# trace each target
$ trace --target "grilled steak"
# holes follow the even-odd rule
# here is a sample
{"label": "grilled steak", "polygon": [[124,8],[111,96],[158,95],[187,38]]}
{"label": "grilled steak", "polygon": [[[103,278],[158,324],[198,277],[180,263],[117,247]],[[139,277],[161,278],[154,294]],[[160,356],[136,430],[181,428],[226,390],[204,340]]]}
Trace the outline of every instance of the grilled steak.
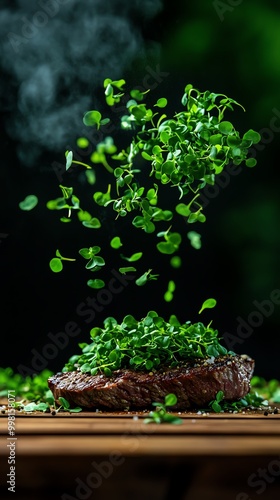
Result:
{"label": "grilled steak", "polygon": [[176,394],[178,402],[173,408],[179,410],[205,406],[214,399],[218,391],[223,390],[225,400],[232,401],[243,397],[250,391],[250,381],[253,374],[255,361],[246,355],[227,355],[218,358],[198,359],[186,362],[175,368],[162,368],[154,372],[139,372],[128,369],[117,370],[109,377],[102,374],[94,375],[77,371],[58,373],[49,378],[48,384],[57,402],[59,397],[63,397],[72,405],[78,405],[84,408],[90,408],[110,410],[148,409],[154,401],[163,402],[166,394],[171,393]]}

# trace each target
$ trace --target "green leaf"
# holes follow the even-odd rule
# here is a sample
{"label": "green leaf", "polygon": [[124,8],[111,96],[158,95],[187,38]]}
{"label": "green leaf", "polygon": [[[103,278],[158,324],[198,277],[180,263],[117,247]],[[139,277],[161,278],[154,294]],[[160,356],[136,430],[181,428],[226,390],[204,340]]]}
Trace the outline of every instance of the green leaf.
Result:
{"label": "green leaf", "polygon": [[55,273],[61,272],[63,268],[63,266],[62,262],[60,258],[53,258],[49,263],[49,265],[52,271]]}
{"label": "green leaf", "polygon": [[166,106],[168,102],[166,98],[160,98],[156,101],[158,102],[153,106],[156,106],[162,108],[166,107]]}
{"label": "green leaf", "polygon": [[144,97],[144,93],[137,89],[134,89],[130,91],[130,94],[132,98],[138,100],[138,101],[142,101]]}
{"label": "green leaf", "polygon": [[80,407],[76,407],[72,409],[69,408],[68,411],[72,413],[77,413],[82,411],[82,408]]}
{"label": "green leaf", "polygon": [[173,293],[168,290],[167,290],[164,295],[164,300],[167,302],[171,302],[173,299]]}
{"label": "green leaf", "polygon": [[84,137],[79,137],[76,142],[78,147],[82,149],[86,149],[89,145],[90,144],[88,139]]}
{"label": "green leaf", "polygon": [[231,133],[233,129],[233,125],[228,121],[221,121],[218,126],[219,130],[222,134],[227,135]]}
{"label": "green leaf", "polygon": [[137,261],[142,257],[143,253],[141,252],[136,252],[138,253],[134,253],[131,257],[127,257],[122,254],[121,253],[121,258],[129,262],[135,262]]}
{"label": "green leaf", "polygon": [[153,160],[153,157],[149,155],[149,154],[144,151],[142,152],[141,153],[142,157],[145,159],[149,161]]}
{"label": "green leaf", "polygon": [[213,401],[213,404],[212,402],[211,406],[214,412],[219,413],[222,411],[222,407],[220,405],[217,401]]}
{"label": "green leaf", "polygon": [[92,288],[96,289],[100,289],[104,287],[105,287],[105,282],[103,280],[99,279],[91,279],[87,281],[87,285]]}
{"label": "green leaf", "polygon": [[67,151],[65,155],[66,155],[66,171],[71,167],[73,159],[73,152],[71,151]]}
{"label": "green leaf", "polygon": [[243,139],[246,140],[251,141],[253,144],[257,144],[261,139],[261,135],[257,132],[251,129],[250,129],[243,135]]}
{"label": "green leaf", "polygon": [[179,203],[175,208],[176,212],[181,215],[184,216],[189,216],[190,212],[191,212],[189,206],[183,203]]}
{"label": "green leaf", "polygon": [[99,219],[98,219],[94,217],[89,221],[83,221],[82,223],[85,227],[89,228],[93,228],[96,229],[101,227],[101,223],[100,223]]}
{"label": "green leaf", "polygon": [[194,231],[191,231],[187,233],[188,238],[190,239],[191,245],[192,247],[196,249],[200,249],[201,247],[201,235],[198,233]]}
{"label": "green leaf", "polygon": [[217,302],[214,298],[210,298],[206,300],[205,300],[202,305],[201,310],[200,308],[199,314],[205,309],[210,308],[214,308],[216,306]]}
{"label": "green leaf", "polygon": [[93,218],[92,217],[90,213],[86,211],[80,210],[77,215],[78,219],[81,221],[89,221]]}
{"label": "green leaf", "polygon": [[83,248],[79,250],[79,253],[83,258],[88,259],[92,258],[95,254],[99,253],[101,249],[99,246],[96,246],[88,248]]}
{"label": "green leaf", "polygon": [[209,143],[213,145],[220,144],[221,144],[222,134],[215,134],[211,136],[210,135],[209,142]]}
{"label": "green leaf", "polygon": [[170,280],[168,284],[168,291],[173,292],[175,291],[176,287],[175,282],[172,280]]}
{"label": "green leaf", "polygon": [[95,110],[93,110],[85,113],[83,119],[83,123],[87,126],[92,126],[96,125],[98,129],[99,127],[102,116],[100,112]]}
{"label": "green leaf", "polygon": [[118,249],[123,245],[120,239],[121,238],[117,236],[113,238],[110,242],[111,247],[115,249]]}
{"label": "green leaf", "polygon": [[145,272],[144,274],[137,279],[136,279],[135,283],[137,284],[135,285],[142,286],[146,284],[148,280],[147,275]]}
{"label": "green leaf", "polygon": [[133,267],[129,266],[131,267],[123,267],[119,268],[119,272],[123,274],[127,273],[128,272],[134,272],[137,270],[135,269],[137,268]]}
{"label": "green leaf", "polygon": [[173,256],[170,261],[170,264],[173,268],[177,269],[181,267],[182,263],[182,261],[181,257],[177,256]]}
{"label": "green leaf", "polygon": [[236,147],[240,146],[241,142],[241,139],[238,137],[233,135],[229,135],[227,138],[227,142],[228,146],[232,147]]}
{"label": "green leaf", "polygon": [[171,393],[165,396],[165,406],[174,406],[177,402],[177,396],[175,394]]}
{"label": "green leaf", "polygon": [[224,393],[221,389],[216,395],[216,398],[215,398],[218,403],[222,401],[224,397]]}
{"label": "green leaf", "polygon": [[38,199],[37,196],[33,195],[28,195],[23,201],[19,203],[19,207],[21,210],[28,211],[32,210],[38,203]]}
{"label": "green leaf", "polygon": [[168,241],[166,242],[160,242],[156,245],[158,250],[162,253],[165,254],[169,254],[169,255],[174,253],[177,249],[172,242]]}
{"label": "green leaf", "polygon": [[58,398],[60,403],[63,407],[65,409],[66,409],[70,408],[70,404],[64,397],[60,397]]}
{"label": "green leaf", "polygon": [[247,159],[245,163],[246,163],[246,166],[252,168],[250,167],[254,167],[257,163],[257,160],[253,158],[248,158],[250,159]]}

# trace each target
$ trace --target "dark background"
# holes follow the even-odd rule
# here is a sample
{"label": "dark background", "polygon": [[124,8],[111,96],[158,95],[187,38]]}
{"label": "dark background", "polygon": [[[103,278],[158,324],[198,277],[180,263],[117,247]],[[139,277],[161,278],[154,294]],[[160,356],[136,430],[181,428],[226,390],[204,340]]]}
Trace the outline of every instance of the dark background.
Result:
{"label": "dark background", "polygon": [[[2,300],[0,365],[32,371],[39,366],[58,371],[71,355],[78,352],[77,343],[89,341],[89,328],[102,325],[104,318],[112,316],[121,321],[127,313],[141,318],[152,308],[167,319],[173,313],[182,321],[212,321],[222,336],[229,333],[238,338],[238,325],[242,322],[246,337],[232,345],[233,350],[251,355],[256,361],[256,373],[267,378],[279,377],[279,339],[280,305],[270,303],[280,287],[279,268],[279,194],[278,151],[280,119],[280,11],[277,1],[258,2],[247,0],[233,7],[226,2],[141,1],[128,6],[126,1],[70,1],[61,4],[57,13],[42,27],[23,33],[23,25],[34,18],[47,2],[35,5],[23,0],[16,2],[2,2],[0,14],[1,32],[1,135],[2,139],[0,252]],[[207,222],[188,228],[183,220],[179,223],[185,235],[180,252],[184,265],[178,270],[171,270],[169,259],[154,250],[156,237],[132,230],[128,221],[122,220],[119,227],[103,210],[95,207],[96,215],[102,220],[104,229],[93,233],[74,222],[65,226],[59,222],[60,213],[46,210],[46,201],[60,196],[59,183],[73,186],[90,211],[94,190],[105,190],[111,178],[101,165],[94,166],[97,182],[94,186],[88,185],[82,168],[58,178],[54,165],[64,165],[64,150],[78,151],[75,140],[86,132],[82,119],[84,111],[97,108],[106,113],[102,98],[103,78],[123,78],[132,86],[143,85],[144,80],[154,83],[150,70],[157,71],[157,85],[146,98],[152,102],[163,96],[168,98],[168,111],[171,115],[178,110],[185,85],[191,82],[196,88],[227,94],[247,108],[245,113],[239,108],[228,118],[242,133],[253,127],[263,137],[256,153],[258,162],[254,169],[243,168],[239,175],[233,176],[209,198],[205,211]],[[75,263],[66,263],[63,273],[53,275],[48,264],[58,248],[65,257],[76,257],[80,247],[100,244],[107,263],[107,273],[119,267],[118,252],[106,250],[110,239],[121,232],[125,245],[122,250],[127,255],[145,248],[141,269],[145,271],[151,267],[161,277],[142,288],[131,282],[88,322],[77,313],[77,307],[88,298],[97,296],[85,283],[89,277],[81,258]],[[74,321],[81,332],[51,358],[46,361],[46,345],[51,343],[48,333],[64,332],[69,321]],[[17,205],[29,194],[37,194],[40,202],[32,212],[22,212]],[[190,229],[201,233],[202,247],[199,251],[191,247],[186,234]],[[177,286],[172,303],[162,300],[169,279],[174,279]],[[216,308],[197,315],[201,305],[208,296],[217,298]],[[258,304],[267,300],[265,313],[253,316]],[[167,207],[176,194],[167,192],[161,204]],[[117,129],[113,138],[121,145],[127,139]],[[22,38],[11,38],[11,32]]]}

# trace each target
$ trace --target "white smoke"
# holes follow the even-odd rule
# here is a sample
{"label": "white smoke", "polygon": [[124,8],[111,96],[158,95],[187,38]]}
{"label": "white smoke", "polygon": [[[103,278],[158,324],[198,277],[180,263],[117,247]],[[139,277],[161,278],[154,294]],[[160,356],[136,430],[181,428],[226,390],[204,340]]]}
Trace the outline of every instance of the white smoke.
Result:
{"label": "white smoke", "polygon": [[7,132],[18,143],[18,157],[24,165],[33,166],[45,151],[54,153],[60,151],[77,135],[82,123],[82,117],[85,111],[93,108],[96,103],[96,89],[102,85],[104,78],[120,78],[137,57],[145,57],[147,45],[142,33],[142,27],[162,9],[162,0],[135,0],[131,2],[124,0],[39,0],[35,3],[28,0],[17,0],[12,7],[8,0],[0,12],[0,69],[3,77],[0,86],[0,95],[6,115],[5,125]]}

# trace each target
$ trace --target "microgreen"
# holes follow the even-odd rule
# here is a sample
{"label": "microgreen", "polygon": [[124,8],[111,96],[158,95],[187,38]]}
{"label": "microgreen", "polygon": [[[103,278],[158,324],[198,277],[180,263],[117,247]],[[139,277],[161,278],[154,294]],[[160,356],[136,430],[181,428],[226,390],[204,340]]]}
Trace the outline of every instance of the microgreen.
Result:
{"label": "microgreen", "polygon": [[55,273],[61,272],[63,268],[63,264],[62,261],[74,261],[77,259],[63,257],[58,249],[56,251],[56,257],[52,258],[50,262],[49,261],[49,265],[52,271]]}
{"label": "microgreen", "polygon": [[59,398],[60,405],[57,409],[53,395],[47,383],[49,377],[53,375],[51,371],[46,369],[34,376],[24,376],[18,373],[15,373],[11,367],[3,368],[0,367],[0,397],[5,399],[8,395],[8,391],[12,391],[16,399],[15,406],[17,410],[30,413],[35,411],[44,412],[54,411],[56,413],[63,410],[70,412],[78,412],[82,411],[82,408],[78,407],[72,409],[67,401],[63,398]]}
{"label": "microgreen", "polygon": [[[154,234],[158,227],[169,223],[176,224],[181,217],[189,224],[200,224],[206,221],[203,205],[200,198],[201,191],[208,185],[213,186],[219,176],[228,165],[243,165],[250,168],[255,166],[257,160],[248,157],[251,146],[257,144],[261,138],[259,133],[250,129],[241,134],[225,115],[238,107],[245,110],[239,103],[223,94],[198,90],[190,84],[185,86],[181,101],[182,108],[169,116],[161,111],[170,105],[165,97],[159,97],[154,104],[148,105],[144,101],[149,90],[143,92],[136,88],[129,90],[130,98],[123,107],[122,99],[126,85],[125,79],[113,80],[107,77],[103,83],[105,101],[109,109],[121,105],[119,127],[130,132],[125,147],[119,148],[110,135],[105,135],[90,154],[88,162],[82,162],[76,159],[73,151],[65,151],[67,173],[73,165],[85,168],[89,183],[95,185],[95,175],[92,171],[92,165],[103,165],[109,177],[108,188],[106,192],[95,190],[92,196],[95,204],[109,210],[108,214],[114,215],[115,219],[128,217],[132,226],[149,234]],[[79,198],[75,195],[73,187],[61,186],[62,196],[47,203],[47,208],[51,210],[66,210],[66,214],[59,219],[65,224],[71,221],[72,212],[76,211],[79,220],[83,226],[89,229],[99,229],[101,224],[94,206],[92,214],[82,209]],[[155,247],[161,254],[172,255],[178,251],[186,235],[170,227],[161,232],[164,241],[155,241]],[[111,118],[104,118],[99,110],[88,110],[83,117],[84,125],[98,129],[109,122]],[[171,208],[159,206],[165,198],[165,186],[177,189],[177,199]],[[198,250],[201,246],[200,233],[190,230],[187,235],[192,247]],[[31,210],[37,202],[35,196],[31,195],[19,205],[22,210]],[[148,272],[135,281],[136,285],[142,285],[156,278]],[[111,239],[110,247],[118,250],[123,244],[122,235]],[[85,137],[79,137],[76,144],[82,148],[87,148],[89,143]],[[61,272],[62,262],[54,260],[51,267],[54,272]],[[88,284],[92,285],[92,280],[88,280]]]}
{"label": "microgreen", "polygon": [[202,305],[201,309],[199,310],[199,314],[205,309],[209,308],[213,308],[215,307],[217,303],[216,299],[212,298],[208,298],[210,299],[205,300]]}
{"label": "microgreen", "polygon": [[175,291],[176,287],[176,285],[174,281],[172,280],[170,280],[168,284],[168,286],[167,290],[164,295],[164,300],[167,302],[169,302],[173,300],[173,292]]}
{"label": "microgreen", "polygon": [[24,200],[19,203],[19,207],[21,210],[28,211],[32,210],[38,204],[38,200],[37,196],[33,195],[28,195]]}
{"label": "microgreen", "polygon": [[61,405],[58,409],[57,411],[59,411],[60,408],[62,408],[66,411],[73,413],[77,413],[83,410],[81,409],[83,408],[79,407],[72,408],[71,409],[70,404],[64,397],[59,397],[58,399]]}
{"label": "microgreen", "polygon": [[251,380],[251,386],[254,391],[262,397],[266,399],[267,399],[273,403],[280,403],[280,381],[276,379],[272,379],[268,381],[262,377],[257,376],[253,376]]}
{"label": "microgreen", "polygon": [[190,241],[192,247],[198,250],[199,249],[201,248],[201,235],[195,231],[189,231],[187,234],[188,237]]}
{"label": "microgreen", "polygon": [[156,407],[156,410],[150,412],[148,417],[144,419],[144,424],[153,423],[159,424],[164,423],[176,424],[180,424],[184,421],[182,419],[172,414],[168,413],[167,407],[174,406],[177,402],[177,396],[172,393],[165,395],[164,403],[157,402],[153,402],[152,405]]}
{"label": "microgreen", "polygon": [[64,367],[62,371],[72,371],[78,368],[84,373],[96,374],[102,372],[109,376],[115,370],[122,368],[129,368],[147,371],[155,370],[161,366],[177,366],[183,361],[192,358],[200,358],[212,356],[216,357],[227,354],[226,348],[221,345],[218,331],[200,322],[193,324],[189,322],[181,324],[174,314],[167,322],[154,311],[149,311],[147,316],[138,321],[131,315],[124,316],[122,323],[118,323],[112,316],[104,320],[104,328],[95,327],[89,332],[93,342],[79,344],[83,353],[71,357]]}
{"label": "microgreen", "polygon": [[[201,224],[207,221],[200,193],[207,185],[212,187],[227,166],[243,165],[250,168],[256,166],[256,160],[248,157],[252,146],[262,139],[259,133],[251,129],[243,133],[238,131],[226,115],[237,107],[244,109],[239,103],[223,94],[206,91],[202,92],[189,84],[185,86],[181,102],[182,108],[168,116],[166,109],[170,104],[165,97],[159,97],[154,104],[145,104],[145,97],[148,91],[142,92],[137,88],[129,91],[129,99],[124,106],[123,99],[126,81],[107,78],[103,81],[105,103],[116,112],[120,111],[119,129],[129,132],[120,149],[112,137],[99,132],[102,139],[91,152],[87,163],[77,160],[73,151],[65,151],[65,173],[69,176],[69,171],[75,164],[75,171],[85,168],[89,184],[94,186],[96,180],[92,165],[102,165],[107,187],[105,192],[95,189],[91,196],[92,208],[85,210],[72,186],[60,185],[61,195],[47,203],[47,209],[62,211],[61,222],[71,223],[73,213],[77,215],[78,222],[88,230],[101,228],[100,212],[113,215],[115,225],[126,216],[132,231],[139,230],[154,238],[155,247],[163,259],[169,256],[171,266],[175,269],[181,267],[181,259],[178,254],[187,239],[195,250],[201,247],[200,233],[195,231],[181,231],[177,228],[183,220],[188,224]],[[221,345],[217,330],[200,322],[181,324],[174,314],[166,321],[154,311],[149,311],[147,316],[138,321],[131,315],[126,315],[120,325],[113,316],[104,319],[104,328],[95,327],[89,332],[93,342],[79,344],[82,353],[71,357],[64,367],[63,371],[77,370],[94,375],[100,373],[110,377],[113,371],[122,368],[131,368],[135,370],[154,371],[163,366],[174,367],[188,359],[235,355]],[[114,252],[123,246],[123,253],[119,253],[119,258],[133,264],[118,268],[121,273],[138,272],[132,265],[143,257],[142,248],[128,257],[123,233],[110,239],[110,247]],[[102,271],[106,263],[100,254],[101,246],[97,245],[80,248],[79,255],[86,260],[85,268],[91,272]],[[110,118],[104,118],[99,110],[88,110],[83,117],[83,125],[99,129],[110,122]],[[150,418],[171,421],[165,409],[177,396],[168,394],[164,403],[154,403],[159,407]],[[140,287],[159,278],[147,262],[146,271],[136,277],[134,283]],[[56,256],[50,263],[51,270],[57,273],[62,270],[64,260],[76,260],[63,257],[57,249]],[[37,202],[36,197],[31,195],[19,205],[22,210],[31,210]],[[172,300],[176,286],[175,281],[169,280],[164,298],[168,303]],[[95,290],[105,287],[105,280],[92,278],[87,281],[87,285]],[[211,403],[214,411],[221,409],[225,404],[221,391]],[[216,305],[216,299],[210,298],[203,303],[199,313]],[[89,144],[86,138],[78,138],[77,145],[85,149]],[[69,408],[69,404],[62,399],[62,408]],[[174,193],[176,199],[169,207],[162,204],[169,205]],[[99,231],[88,231],[92,238]]]}
{"label": "microgreen", "polygon": [[238,400],[234,401],[228,401],[224,400],[224,391],[219,391],[216,395],[215,399],[210,402],[208,406],[213,411],[217,413],[228,411],[239,411],[246,408],[257,409],[261,409],[267,407],[269,404],[268,400],[261,396],[258,392],[251,388],[250,392],[242,398]]}

